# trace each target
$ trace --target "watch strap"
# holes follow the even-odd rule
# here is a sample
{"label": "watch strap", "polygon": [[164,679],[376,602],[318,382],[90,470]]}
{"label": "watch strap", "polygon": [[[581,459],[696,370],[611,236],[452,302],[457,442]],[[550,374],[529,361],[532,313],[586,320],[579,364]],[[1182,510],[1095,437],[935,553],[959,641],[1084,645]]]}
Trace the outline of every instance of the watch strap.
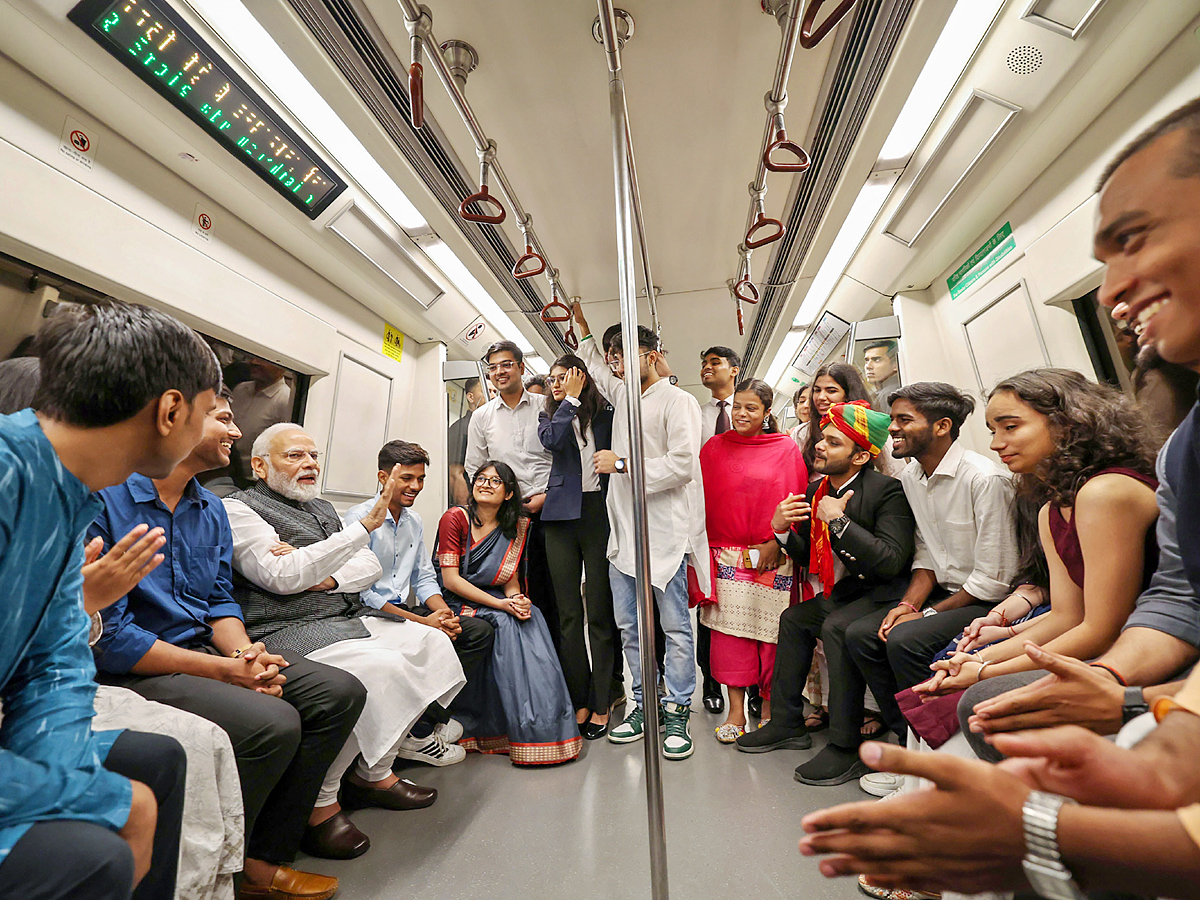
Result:
{"label": "watch strap", "polygon": [[1129,686],[1124,689],[1124,699],[1122,709],[1122,723],[1126,724],[1135,718],[1151,710],[1145,698],[1143,686]]}
{"label": "watch strap", "polygon": [[829,530],[834,536],[840,538],[848,527],[851,521],[847,515],[843,515],[833,520],[829,524]]}
{"label": "watch strap", "polygon": [[1063,796],[1032,790],[1023,804],[1022,816],[1025,851],[1023,867],[1027,877],[1037,893],[1048,900],[1083,900],[1084,896],[1072,879],[1071,871],[1062,863],[1057,834],[1059,813],[1063,805],[1075,802]]}

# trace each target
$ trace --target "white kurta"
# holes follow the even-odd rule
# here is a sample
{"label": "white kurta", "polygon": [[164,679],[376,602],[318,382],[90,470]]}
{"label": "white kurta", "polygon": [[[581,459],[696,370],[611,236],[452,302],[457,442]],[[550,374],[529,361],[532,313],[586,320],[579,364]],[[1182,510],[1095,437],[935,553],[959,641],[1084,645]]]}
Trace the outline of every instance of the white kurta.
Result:
{"label": "white kurta", "polygon": [[[711,584],[702,477],[698,457],[701,444],[701,411],[696,399],[663,378],[642,392],[641,403],[647,501],[647,521],[651,562],[651,581],[654,587],[664,591],[686,555],[695,571],[699,585],[707,592]],[[610,522],[608,557],[613,566],[626,575],[635,576],[635,553],[632,485],[630,477],[614,473],[609,479],[607,505]],[[592,338],[580,342],[579,353],[601,393],[615,408],[612,449],[619,456],[628,458],[630,446],[625,382],[610,372]]]}

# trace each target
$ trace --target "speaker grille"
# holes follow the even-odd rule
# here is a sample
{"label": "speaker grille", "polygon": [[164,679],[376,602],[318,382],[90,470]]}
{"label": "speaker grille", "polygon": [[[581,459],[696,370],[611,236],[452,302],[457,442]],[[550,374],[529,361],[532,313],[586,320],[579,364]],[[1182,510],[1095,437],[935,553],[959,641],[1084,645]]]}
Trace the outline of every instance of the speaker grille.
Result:
{"label": "speaker grille", "polygon": [[1043,61],[1043,54],[1037,47],[1030,45],[1023,45],[1015,48],[1007,55],[1006,62],[1009,69],[1017,75],[1027,75],[1032,74],[1041,68]]}

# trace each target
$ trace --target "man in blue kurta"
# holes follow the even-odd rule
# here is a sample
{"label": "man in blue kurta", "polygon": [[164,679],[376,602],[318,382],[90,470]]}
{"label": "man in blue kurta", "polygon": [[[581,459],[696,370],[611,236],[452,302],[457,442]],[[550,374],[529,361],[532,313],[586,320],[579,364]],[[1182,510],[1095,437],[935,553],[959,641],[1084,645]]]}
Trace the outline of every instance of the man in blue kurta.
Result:
{"label": "man in blue kurta", "polygon": [[[88,624],[82,603],[83,532],[101,506],[91,492],[124,480],[136,470],[157,476],[169,472],[196,444],[221,379],[216,359],[197,334],[170,317],[142,306],[108,303],[66,309],[47,321],[37,339],[42,381],[32,410],[0,417],[0,581],[7,589],[0,610],[0,873],[0,897],[125,899],[138,884],[137,896],[171,896],[177,863],[182,796],[165,803],[145,781],[162,782],[172,791],[182,785],[184,761],[181,748],[171,739],[126,733],[92,733],[94,666],[87,641]],[[126,778],[132,768],[148,774]]]}

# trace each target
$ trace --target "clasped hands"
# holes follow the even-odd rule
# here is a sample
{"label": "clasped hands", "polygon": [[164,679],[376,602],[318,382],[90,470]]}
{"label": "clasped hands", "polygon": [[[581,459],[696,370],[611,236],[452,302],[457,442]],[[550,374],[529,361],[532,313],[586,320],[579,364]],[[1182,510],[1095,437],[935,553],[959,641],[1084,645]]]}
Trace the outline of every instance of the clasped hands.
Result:
{"label": "clasped hands", "polygon": [[524,621],[530,619],[532,615],[530,599],[524,593],[519,593],[507,597],[499,601],[498,608],[512,615],[519,620]]}
{"label": "clasped hands", "polygon": [[235,657],[230,658],[227,679],[232,684],[276,697],[282,697],[282,686],[287,680],[281,669],[288,667],[288,662],[280,655],[269,653],[262,642],[256,642]]}

